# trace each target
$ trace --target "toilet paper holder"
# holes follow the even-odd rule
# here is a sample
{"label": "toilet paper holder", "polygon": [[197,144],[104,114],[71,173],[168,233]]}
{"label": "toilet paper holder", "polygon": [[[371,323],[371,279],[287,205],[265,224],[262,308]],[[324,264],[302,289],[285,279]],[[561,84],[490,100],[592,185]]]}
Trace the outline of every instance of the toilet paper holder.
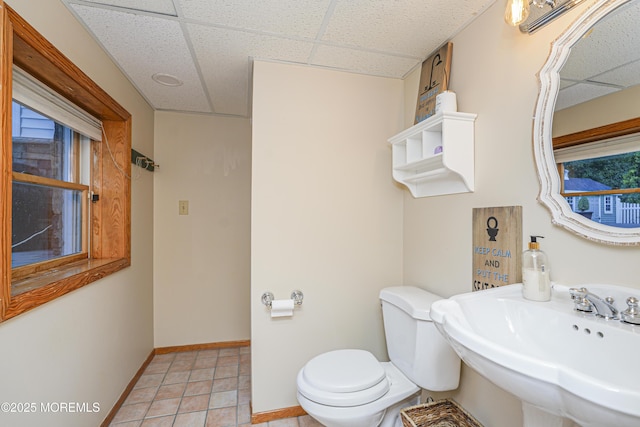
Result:
{"label": "toilet paper holder", "polygon": [[[271,291],[267,291],[262,294],[261,300],[263,304],[271,309],[272,303],[275,299],[274,295]],[[293,290],[290,297],[292,301],[293,300],[295,305],[301,305],[303,301],[304,296],[301,290]]]}

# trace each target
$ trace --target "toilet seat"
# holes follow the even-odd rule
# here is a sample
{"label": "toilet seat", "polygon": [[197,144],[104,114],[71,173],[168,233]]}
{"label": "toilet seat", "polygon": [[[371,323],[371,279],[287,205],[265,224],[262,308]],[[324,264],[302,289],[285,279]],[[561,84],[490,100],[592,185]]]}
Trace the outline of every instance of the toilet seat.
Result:
{"label": "toilet seat", "polygon": [[372,402],[383,396],[389,391],[390,383],[384,368],[376,358],[368,351],[348,349],[349,350],[338,350],[322,354],[309,361],[298,374],[298,384],[300,393],[310,400],[325,405],[344,407],[362,405]]}

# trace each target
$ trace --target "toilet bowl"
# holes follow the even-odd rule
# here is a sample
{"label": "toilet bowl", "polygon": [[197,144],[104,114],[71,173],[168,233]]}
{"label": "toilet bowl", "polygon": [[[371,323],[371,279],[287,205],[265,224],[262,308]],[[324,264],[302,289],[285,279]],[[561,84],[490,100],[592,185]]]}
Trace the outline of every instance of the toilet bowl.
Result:
{"label": "toilet bowl", "polygon": [[436,392],[458,388],[460,369],[460,359],[436,329],[430,319],[429,314],[431,303],[441,298],[420,288],[403,286],[383,289],[380,293],[388,351],[391,361],[382,363],[368,351],[356,349],[335,350],[313,357],[299,372],[297,378],[297,398],[302,408],[311,416],[327,427],[402,427],[399,414],[401,408],[418,404],[422,387]]}
{"label": "toilet bowl", "polygon": [[[299,372],[297,380],[298,388],[298,400],[307,413],[326,426],[357,427],[371,426],[394,427],[394,420],[398,418],[399,411],[403,407],[418,404],[420,388],[413,383],[397,368],[390,362],[380,362],[368,351],[347,349],[325,353],[313,359]],[[329,376],[325,375],[326,372],[332,372]],[[386,424],[381,422],[387,420]]]}

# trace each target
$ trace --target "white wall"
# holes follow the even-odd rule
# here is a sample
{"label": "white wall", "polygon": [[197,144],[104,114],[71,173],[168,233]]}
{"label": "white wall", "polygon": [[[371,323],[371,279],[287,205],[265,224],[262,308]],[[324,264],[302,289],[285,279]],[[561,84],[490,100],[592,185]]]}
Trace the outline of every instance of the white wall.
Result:
{"label": "white wall", "polygon": [[[254,413],[297,406],[295,380],[297,372],[312,356],[333,349],[351,346],[368,349],[381,358],[386,358],[378,297],[380,288],[400,283],[402,263],[401,223],[402,213],[402,194],[394,184],[389,171],[390,151],[386,139],[402,126],[402,81],[377,78],[311,68],[256,61],[254,65],[253,122],[251,311],[252,317],[252,408]],[[288,298],[294,288],[304,292],[304,302],[291,318],[272,319],[260,300],[262,293],[270,289],[278,299]]]}
{"label": "white wall", "polygon": [[[66,402],[98,402],[100,412],[86,414],[62,413],[0,414],[0,425],[23,426],[50,425],[79,426],[99,425],[153,348],[152,309],[153,180],[150,173],[144,172],[132,182],[132,266],[10,320],[0,324],[0,340],[2,347],[0,370],[0,401],[45,403]],[[146,154],[153,156],[153,111],[99,47],[59,1],[43,0],[12,0],[7,3],[22,16],[133,115],[133,147]]]}
{"label": "white wall", "polygon": [[[476,191],[470,194],[414,199],[405,190],[404,201],[404,283],[418,285],[445,296],[470,291],[472,282],[472,209],[476,207],[523,205],[523,235],[536,234],[546,236],[541,245],[550,257],[552,280],[571,285],[582,283],[606,283],[640,287],[639,247],[615,247],[593,243],[552,225],[550,214],[536,199],[539,190],[532,150],[532,119],[538,91],[537,73],[547,58],[551,43],[577,16],[576,10],[533,35],[525,35],[505,25],[502,20],[504,2],[497,3],[454,39],[451,89],[457,92],[459,111],[478,113],[475,131]],[[452,395],[485,425],[495,427],[511,427],[522,425],[520,403],[512,396],[498,389],[469,369],[464,369],[460,390]],[[417,93],[417,75],[405,80],[407,97],[415,97]],[[407,104],[406,118],[410,118],[414,109]]]}
{"label": "white wall", "polygon": [[[250,228],[251,128],[249,119],[230,118],[166,112],[155,112],[155,160],[161,167],[155,174],[154,212],[155,216],[154,265],[154,323],[155,347],[242,340],[250,339],[249,293],[250,289]],[[187,200],[189,204],[189,215],[178,215],[178,200]]]}

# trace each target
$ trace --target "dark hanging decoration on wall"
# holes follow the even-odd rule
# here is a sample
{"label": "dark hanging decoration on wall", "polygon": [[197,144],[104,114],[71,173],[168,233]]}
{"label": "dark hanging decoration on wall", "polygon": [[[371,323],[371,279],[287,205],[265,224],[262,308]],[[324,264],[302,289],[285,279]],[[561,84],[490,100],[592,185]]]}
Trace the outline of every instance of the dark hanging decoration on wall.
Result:
{"label": "dark hanging decoration on wall", "polygon": [[131,148],[131,162],[135,165],[154,173],[155,168],[159,168],[159,165],[154,162],[153,160],[137,151]]}

